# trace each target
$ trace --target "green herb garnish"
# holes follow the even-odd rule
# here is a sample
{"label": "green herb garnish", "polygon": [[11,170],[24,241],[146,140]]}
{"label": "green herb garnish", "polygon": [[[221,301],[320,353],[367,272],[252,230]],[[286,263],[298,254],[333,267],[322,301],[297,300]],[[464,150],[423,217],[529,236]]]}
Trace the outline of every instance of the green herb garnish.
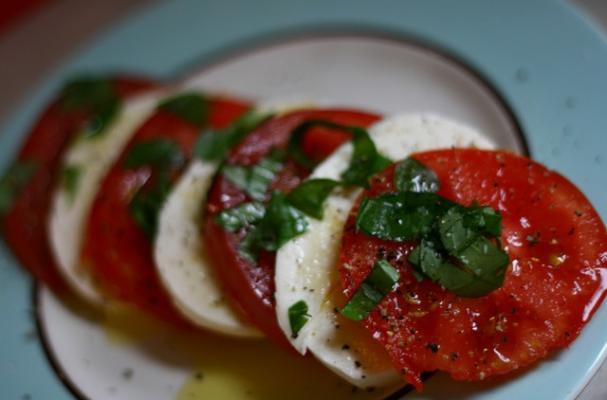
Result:
{"label": "green herb garnish", "polygon": [[427,168],[422,164],[412,158],[408,158],[396,165],[394,173],[394,181],[395,185],[399,191],[424,192],[437,192],[439,188],[439,183],[436,174],[431,170]]}
{"label": "green herb garnish", "polygon": [[73,200],[76,194],[81,173],[81,168],[76,165],[65,165],[61,172],[61,178],[62,186],[65,191],[70,199]]}
{"label": "green herb garnish", "polygon": [[369,235],[387,240],[400,241],[410,241],[419,240],[424,236],[430,234],[435,228],[437,219],[450,207],[455,204],[433,193],[398,192],[384,194],[374,198],[366,198],[361,202],[357,216],[356,225],[357,229]]}
{"label": "green herb garnish", "polygon": [[390,160],[380,154],[377,150],[367,131],[361,127],[343,125],[324,120],[307,120],[296,127],[291,134],[288,145],[288,151],[290,156],[296,161],[303,166],[310,169],[316,166],[317,162],[308,157],[302,149],[301,143],[304,136],[309,129],[313,127],[319,127],[344,131],[352,136],[353,154],[348,169],[341,175],[342,183],[349,185],[367,187],[369,178],[376,173],[390,165]]}
{"label": "green herb garnish", "polygon": [[256,260],[259,250],[276,251],[283,245],[290,240],[304,233],[308,227],[308,223],[304,214],[289,203],[285,195],[281,192],[275,191],[272,195],[265,212],[262,218],[252,228],[241,243],[241,251],[243,255],[251,260]]}
{"label": "green herb garnish", "polygon": [[308,307],[306,301],[300,300],[289,307],[288,311],[289,321],[292,333],[292,338],[295,339],[305,324],[307,323],[311,316],[308,313]]}
{"label": "green herb garnish", "polygon": [[258,163],[251,167],[247,167],[236,165],[225,165],[222,169],[222,174],[231,182],[239,188],[246,192],[252,199],[260,201],[265,199],[267,190],[283,166],[282,162],[284,158],[284,153],[279,151],[274,151],[264,158]]}
{"label": "green herb garnish", "polygon": [[159,213],[167,198],[170,193],[172,187],[171,182],[166,172],[161,172],[155,181],[150,185],[146,185],[138,190],[129,204],[131,214],[135,221],[148,236],[150,239],[155,236],[157,229]]}
{"label": "green herb garnish", "polygon": [[334,188],[340,184],[339,182],[329,179],[311,179],[303,182],[287,195],[287,199],[292,205],[312,218],[321,219],[323,218],[324,210],[323,208],[324,202]]}
{"label": "green herb garnish", "polygon": [[124,168],[134,168],[147,167],[152,168],[154,174],[148,182],[136,192],[129,204],[129,208],[135,221],[150,238],[154,237],[156,233],[159,213],[172,188],[171,176],[174,170],[182,168],[186,160],[178,144],[172,140],[165,138],[155,138],[135,143],[124,158]]}
{"label": "green herb garnish", "polygon": [[499,242],[501,231],[501,214],[490,207],[481,207],[476,204],[466,207],[454,203],[433,192],[438,190],[438,180],[421,163],[406,160],[395,167],[395,184],[400,191],[396,193],[386,193],[374,198],[365,198],[361,203],[357,217],[356,225],[357,229],[369,235],[387,240],[400,241],[418,241],[419,245],[412,251],[408,258],[418,279],[427,278],[462,297],[480,297],[502,286],[509,259]]}
{"label": "green herb garnish", "polygon": [[386,260],[380,259],[375,264],[369,275],[364,280],[350,300],[341,311],[341,314],[352,320],[358,321],[363,320],[384,297],[392,291],[400,276],[398,271]]}
{"label": "green herb garnish", "polygon": [[353,136],[352,140],[353,152],[349,167],[341,175],[342,182],[347,185],[352,185],[364,187],[368,187],[370,177],[388,167],[392,163],[389,159],[381,155],[377,150],[374,143],[371,139],[366,130],[359,128],[353,128],[352,132]]}
{"label": "green herb garnish", "polygon": [[110,80],[103,78],[96,78],[84,77],[68,82],[62,90],[59,103],[64,110],[69,111],[80,109],[84,109],[92,114],[85,124],[81,133],[83,137],[88,138],[94,137],[105,131],[105,130],[117,115],[121,105],[121,101]]}
{"label": "green herb garnish", "polygon": [[249,133],[272,116],[272,114],[253,110],[246,113],[225,129],[217,131],[208,130],[200,136],[194,147],[194,156],[203,160],[210,161],[219,161],[224,158],[230,148],[239,142]]}
{"label": "green herb garnish", "polygon": [[245,203],[230,209],[224,210],[215,216],[215,221],[226,230],[230,232],[234,232],[250,225],[255,224],[261,220],[265,213],[265,206],[259,202],[251,202],[249,203]]}
{"label": "green herb garnish", "polygon": [[12,208],[15,198],[19,196],[21,191],[29,181],[36,171],[37,169],[37,164],[32,161],[15,161],[6,171],[0,180],[0,215],[4,215]]}
{"label": "green herb garnish", "polygon": [[158,108],[168,112],[193,125],[200,128],[206,124],[208,117],[209,109],[207,99],[202,95],[195,93],[183,93],[165,100],[159,104]]}
{"label": "green herb garnish", "polygon": [[156,138],[135,143],[127,154],[124,160],[124,166],[131,169],[145,166],[156,167],[163,169],[177,165],[181,165],[185,162],[185,158],[178,144],[173,140],[165,138]]}

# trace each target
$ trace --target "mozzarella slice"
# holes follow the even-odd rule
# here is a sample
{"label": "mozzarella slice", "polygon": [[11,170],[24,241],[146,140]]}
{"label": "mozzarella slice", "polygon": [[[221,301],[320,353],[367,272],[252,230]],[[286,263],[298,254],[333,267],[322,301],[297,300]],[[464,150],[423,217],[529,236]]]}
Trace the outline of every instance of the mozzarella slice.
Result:
{"label": "mozzarella slice", "polygon": [[103,297],[96,288],[85,266],[81,265],[80,256],[86,221],[91,207],[104,177],[137,129],[154,111],[161,97],[159,91],[137,97],[124,103],[120,114],[107,130],[95,137],[77,139],[66,152],[63,159],[63,168],[77,168],[77,181],[72,194],[60,181],[55,189],[51,202],[51,209],[48,230],[50,244],[57,266],[70,286],[86,299],[94,303],[103,302]]}
{"label": "mozzarella slice", "polygon": [[172,191],[160,214],[157,234],[154,250],[154,256],[158,273],[174,304],[189,320],[202,327],[224,334],[243,337],[261,337],[261,333],[237,314],[225,299],[218,281],[205,256],[198,224],[203,211],[206,195],[218,166],[217,163],[194,160]]}
{"label": "mozzarella slice", "polygon": [[[158,273],[164,286],[178,310],[190,321],[203,328],[227,335],[243,337],[257,338],[263,335],[249,323],[241,318],[224,298],[221,286],[212,267],[205,256],[199,231],[198,223],[205,204],[206,195],[218,166],[214,163],[195,160],[191,164],[169,196],[159,216],[158,231],[154,249],[154,257]],[[257,104],[257,111],[269,112],[279,115],[300,109],[313,107],[313,101],[297,99],[267,99]]]}
{"label": "mozzarella slice", "polygon": [[[398,385],[400,380],[381,348],[377,351],[369,350],[369,335],[359,323],[354,323],[339,315],[337,308],[343,304],[336,266],[343,227],[355,199],[360,193],[361,189],[338,189],[325,202],[323,220],[310,219],[308,232],[284,245],[277,253],[275,283],[276,312],[279,324],[298,352],[305,354],[308,350],[325,365],[351,383],[359,387]],[[370,135],[381,153],[394,160],[405,159],[410,153],[434,149],[456,147],[474,147],[490,149],[495,147],[492,142],[475,130],[439,116],[428,114],[411,114],[390,117],[372,126],[369,130]],[[348,167],[352,152],[352,144],[346,143],[314,171],[310,178],[326,178],[339,180],[342,172]],[[302,299],[306,303],[311,317],[296,337],[292,337],[288,314],[289,307]]]}

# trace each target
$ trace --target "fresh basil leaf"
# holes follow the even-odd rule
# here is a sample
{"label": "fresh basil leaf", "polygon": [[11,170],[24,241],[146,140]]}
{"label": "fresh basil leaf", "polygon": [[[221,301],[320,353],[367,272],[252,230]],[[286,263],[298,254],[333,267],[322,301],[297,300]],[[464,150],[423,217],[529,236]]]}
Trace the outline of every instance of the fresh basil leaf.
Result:
{"label": "fresh basil leaf", "polygon": [[185,158],[178,144],[173,140],[166,138],[156,138],[139,142],[134,144],[125,157],[124,164],[125,168],[136,168],[144,166],[149,166],[153,167],[164,168],[183,165]]}
{"label": "fresh basil leaf", "polygon": [[276,251],[284,244],[290,240],[304,233],[308,227],[308,223],[304,215],[298,210],[289,204],[284,194],[280,192],[274,192],[269,202],[265,213],[259,224],[258,237],[257,241],[260,247],[268,251]]}
{"label": "fresh basil leaf", "polygon": [[317,164],[317,162],[309,157],[302,149],[302,141],[308,130],[316,126],[333,129],[347,129],[346,127],[339,125],[333,123],[325,120],[312,119],[303,122],[292,130],[288,140],[287,150],[290,157],[302,166],[308,169],[313,169]]}
{"label": "fresh basil leaf", "polygon": [[306,302],[302,300],[300,300],[289,307],[288,312],[289,321],[292,333],[292,338],[296,338],[303,327],[308,321],[311,317],[308,312],[308,306]]}
{"label": "fresh basil leaf", "polygon": [[370,177],[388,167],[392,163],[389,159],[381,155],[377,150],[374,143],[371,139],[366,130],[359,128],[352,128],[351,131],[353,136],[352,140],[353,152],[349,167],[342,173],[341,178],[343,183],[349,185],[354,185],[364,187],[368,187]]}
{"label": "fresh basil leaf", "polygon": [[334,188],[338,186],[339,182],[329,179],[311,179],[305,181],[298,186],[287,195],[288,201],[295,207],[309,216],[318,219],[322,219],[324,212],[323,206],[326,199]]}
{"label": "fresh basil leaf", "polygon": [[330,121],[313,119],[305,121],[296,127],[291,133],[288,145],[288,151],[290,156],[301,165],[309,169],[315,167],[317,163],[306,155],[302,148],[302,141],[304,136],[309,129],[316,126],[331,129],[340,130],[348,133],[352,135],[353,154],[348,168],[342,174],[341,179],[344,184],[368,187],[369,178],[376,173],[384,169],[391,164],[391,161],[379,153],[369,135],[365,129],[359,127],[337,124]]}
{"label": "fresh basil leaf", "polygon": [[467,209],[465,220],[467,226],[469,226],[478,231],[491,236],[500,236],[502,229],[501,222],[502,218],[499,212],[488,206],[481,207],[475,204]]}
{"label": "fresh basil leaf", "polygon": [[374,198],[366,198],[361,202],[357,216],[356,225],[357,229],[369,235],[388,240],[401,241],[419,240],[423,236],[431,232],[434,228],[435,222],[444,211],[451,206],[451,202],[433,193],[400,192],[383,194]]}
{"label": "fresh basil leaf", "polygon": [[82,77],[67,82],[61,91],[59,103],[62,108],[66,110],[72,110],[84,108],[90,109],[94,109],[107,103],[117,100],[117,95],[111,82],[107,78],[93,77]]}
{"label": "fresh basil leaf", "polygon": [[247,259],[255,261],[260,250],[272,251],[276,251],[283,245],[290,240],[302,234],[307,230],[308,224],[307,220],[304,214],[289,204],[284,194],[277,191],[273,193],[267,206],[265,214],[257,224],[253,226],[240,245],[241,254]]}
{"label": "fresh basil leaf", "polygon": [[85,138],[92,138],[104,132],[117,115],[121,105],[121,101],[112,84],[108,79],[103,78],[85,77],[68,82],[64,87],[61,93],[59,103],[62,108],[67,111],[71,111],[77,109],[84,109],[92,114],[82,128],[81,135]]}
{"label": "fresh basil leaf", "polygon": [[6,171],[0,179],[0,215],[4,215],[12,208],[15,198],[19,196],[21,191],[29,181],[36,171],[38,166],[34,161],[15,161]]}
{"label": "fresh basil leaf", "polygon": [[430,192],[434,193],[438,191],[439,187],[439,183],[438,178],[434,172],[413,158],[406,158],[406,159],[398,163],[395,168],[394,175],[394,181],[395,185],[399,191],[426,192]]}
{"label": "fresh basil leaf", "polygon": [[350,319],[357,321],[364,319],[373,309],[387,294],[391,292],[400,277],[399,273],[387,260],[378,260],[374,265],[370,273],[362,283],[350,300],[341,311],[341,314]]}
{"label": "fresh basil leaf", "polygon": [[252,263],[256,263],[261,249],[258,244],[259,228],[257,225],[252,225],[249,231],[243,238],[239,244],[238,250],[241,257],[248,261]]}
{"label": "fresh basil leaf", "polygon": [[95,109],[93,114],[85,124],[81,131],[81,136],[86,139],[95,137],[103,133],[113,121],[119,112],[120,102],[117,100],[100,105]]}
{"label": "fresh basil leaf", "polygon": [[81,168],[76,165],[66,165],[61,172],[62,184],[63,188],[66,192],[71,200],[73,200],[76,194],[81,173]]}
{"label": "fresh basil leaf", "polygon": [[422,239],[420,243],[408,256],[408,260],[416,270],[433,281],[438,282],[440,281],[442,272],[446,265],[445,266],[446,261],[441,253],[437,248],[438,247],[432,240]]}
{"label": "fresh basil leaf", "polygon": [[209,107],[207,99],[202,95],[195,93],[183,93],[165,100],[159,104],[158,108],[168,112],[189,123],[197,127],[202,128],[206,123],[208,119]]}
{"label": "fresh basil leaf", "polygon": [[506,252],[495,244],[485,237],[480,236],[467,247],[458,253],[456,257],[461,263],[477,277],[484,282],[494,290],[500,287],[503,283],[506,268],[509,264],[509,258]]}
{"label": "fresh basil leaf", "polygon": [[147,235],[150,239],[155,236],[157,229],[159,213],[170,192],[172,186],[168,174],[164,171],[159,174],[156,180],[145,185],[138,190],[129,204],[129,209],[134,220]]}
{"label": "fresh basil leaf", "polygon": [[466,211],[463,207],[453,206],[441,217],[438,223],[438,229],[442,244],[449,253],[455,255],[467,247],[479,237],[480,233],[465,226],[464,221]]}
{"label": "fresh basil leaf", "polygon": [[231,209],[225,210],[216,215],[215,221],[227,231],[234,232],[247,226],[256,223],[261,220],[265,212],[265,206],[259,202],[252,202],[248,203],[244,203]]}
{"label": "fresh basil leaf", "polygon": [[229,149],[239,142],[258,126],[270,118],[273,114],[253,110],[246,113],[225,129],[218,131],[208,131],[202,134],[197,141],[194,148],[194,156],[200,159],[208,161],[219,161],[223,159],[227,153]]}
{"label": "fresh basil leaf", "polygon": [[440,220],[438,229],[441,244],[429,239],[423,238],[419,244],[409,255],[408,260],[416,270],[445,288],[462,297],[477,297],[485,295],[502,286],[506,269],[509,263],[508,255],[504,251],[478,232],[464,226],[463,219],[466,211],[463,207],[453,206]]}
{"label": "fresh basil leaf", "polygon": [[222,169],[222,174],[232,183],[244,191],[254,200],[263,201],[266,197],[266,193],[270,185],[282,168],[282,161],[284,157],[284,153],[278,151],[274,151],[264,158],[257,164],[251,167],[246,167],[235,165],[225,165]]}

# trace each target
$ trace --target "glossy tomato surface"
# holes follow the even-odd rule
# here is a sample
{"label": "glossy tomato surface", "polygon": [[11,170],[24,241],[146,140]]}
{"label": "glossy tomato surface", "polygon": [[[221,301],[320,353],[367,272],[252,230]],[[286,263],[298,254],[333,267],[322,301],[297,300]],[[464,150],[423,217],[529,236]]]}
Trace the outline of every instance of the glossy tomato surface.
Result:
{"label": "glossy tomato surface", "polygon": [[[132,304],[157,316],[172,321],[180,320],[157,275],[152,254],[153,239],[134,218],[130,206],[135,195],[140,191],[148,190],[159,178],[159,171],[151,166],[146,165],[130,168],[124,164],[130,151],[139,144],[156,139],[167,139],[176,144],[186,160],[191,158],[194,145],[201,132],[201,128],[167,111],[159,109],[136,132],[125,150],[106,176],[91,210],[89,217],[83,253],[84,264],[88,266],[99,287],[111,298]],[[224,128],[250,108],[248,103],[235,100],[218,98],[209,100],[208,119],[205,126],[212,129]],[[175,182],[187,163],[172,166],[169,172],[171,182]]]}
{"label": "glossy tomato surface", "polygon": [[[50,206],[51,195],[60,171],[61,159],[63,152],[70,141],[91,117],[91,111],[82,107],[72,107],[68,109],[63,107],[60,98],[51,103],[41,115],[35,124],[20,151],[17,162],[32,163],[35,167],[34,172],[15,198],[3,221],[4,237],[9,246],[22,265],[35,277],[59,292],[66,288],[54,263],[47,238],[46,227]],[[113,88],[120,98],[124,99],[155,87],[156,84],[144,79],[135,77],[119,76],[111,79]]]}
{"label": "glossy tomato surface", "polygon": [[[209,192],[204,225],[204,243],[227,293],[239,309],[272,340],[285,346],[290,347],[276,320],[274,305],[274,278],[275,252],[261,252],[257,262],[252,262],[241,255],[238,248],[247,231],[228,232],[215,222],[214,217],[220,212],[251,200],[246,193],[220,174],[218,174]],[[230,165],[253,166],[272,150],[286,147],[292,130],[305,121],[314,119],[325,120],[344,125],[366,127],[377,120],[378,116],[363,112],[351,110],[328,109],[295,112],[272,119],[254,131],[232,151],[227,162]],[[308,157],[319,162],[329,155],[340,145],[349,139],[349,135],[339,130],[314,127],[305,132],[300,147]],[[298,185],[311,171],[288,158],[267,192],[278,189],[287,193]]]}
{"label": "glossy tomato surface", "polygon": [[[438,174],[441,186],[439,194],[464,205],[476,202],[493,207],[501,213],[503,226],[501,241],[511,260],[502,287],[481,298],[461,298],[428,280],[418,281],[413,275],[406,258],[416,243],[401,243],[373,238],[355,230],[356,206],[352,211],[345,229],[340,256],[340,272],[345,294],[351,297],[378,258],[385,258],[401,271],[397,289],[384,298],[363,322],[374,338],[384,345],[404,379],[421,389],[420,374],[425,371],[444,370],[457,380],[479,380],[527,366],[546,356],[553,350],[566,346],[575,339],[603,299],[607,280],[607,236],[604,224],[584,195],[564,177],[526,158],[509,153],[458,149],[421,153],[413,156]],[[392,166],[374,178],[371,188],[362,195],[372,197],[394,190]]]}

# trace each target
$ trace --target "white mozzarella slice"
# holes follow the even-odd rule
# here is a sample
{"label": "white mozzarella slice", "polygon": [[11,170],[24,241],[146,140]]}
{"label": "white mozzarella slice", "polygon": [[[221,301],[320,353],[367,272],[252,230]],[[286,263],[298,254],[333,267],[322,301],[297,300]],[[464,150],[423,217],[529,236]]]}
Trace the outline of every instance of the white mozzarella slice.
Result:
{"label": "white mozzarella slice", "polygon": [[[303,354],[309,351],[331,370],[358,387],[398,385],[399,378],[387,359],[370,359],[374,356],[381,358],[376,352],[368,351],[368,334],[360,325],[347,320],[335,311],[338,305],[335,299],[341,292],[336,266],[343,227],[355,199],[360,193],[361,189],[340,189],[333,192],[325,202],[324,211],[325,217],[321,220],[310,219],[308,232],[284,245],[277,253],[275,282],[276,290],[276,310],[279,324],[295,348]],[[434,149],[456,147],[473,147],[491,149],[495,147],[491,141],[475,130],[439,116],[428,114],[411,114],[390,117],[372,126],[369,130],[370,135],[381,153],[394,160],[405,159],[410,153]],[[317,168],[309,178],[326,178],[338,180],[349,164],[352,152],[352,145],[347,142]],[[288,310],[290,306],[301,300],[306,302],[311,317],[294,339],[289,323]]]}
{"label": "white mozzarella slice", "polygon": [[59,180],[51,201],[51,208],[48,231],[51,248],[58,268],[70,286],[79,294],[93,303],[100,303],[104,299],[96,288],[85,266],[81,265],[81,249],[86,223],[90,209],[104,177],[137,129],[154,111],[161,97],[161,93],[155,92],[139,96],[124,103],[118,116],[107,130],[95,137],[77,139],[64,154],[63,167],[76,168],[78,172],[76,185],[72,194]]}
{"label": "white mozzarella slice", "polygon": [[[205,257],[198,224],[206,199],[206,195],[218,166],[216,163],[194,161],[172,191],[159,216],[158,232],[154,248],[154,255],[156,267],[163,284],[177,308],[188,320],[199,326],[216,332],[234,336],[261,338],[261,333],[248,322],[244,321],[232,308],[225,298],[212,266]],[[273,113],[279,115],[301,109],[314,107],[311,100],[276,98],[259,102],[256,107],[257,111]]]}
{"label": "white mozzarella slice", "polygon": [[237,314],[225,298],[213,269],[206,258],[201,240],[199,221],[204,207],[206,195],[218,166],[216,162],[193,161],[172,191],[159,216],[158,231],[154,247],[154,257],[158,273],[174,304],[190,321],[204,328],[228,335],[243,337],[261,337],[261,333]]}

